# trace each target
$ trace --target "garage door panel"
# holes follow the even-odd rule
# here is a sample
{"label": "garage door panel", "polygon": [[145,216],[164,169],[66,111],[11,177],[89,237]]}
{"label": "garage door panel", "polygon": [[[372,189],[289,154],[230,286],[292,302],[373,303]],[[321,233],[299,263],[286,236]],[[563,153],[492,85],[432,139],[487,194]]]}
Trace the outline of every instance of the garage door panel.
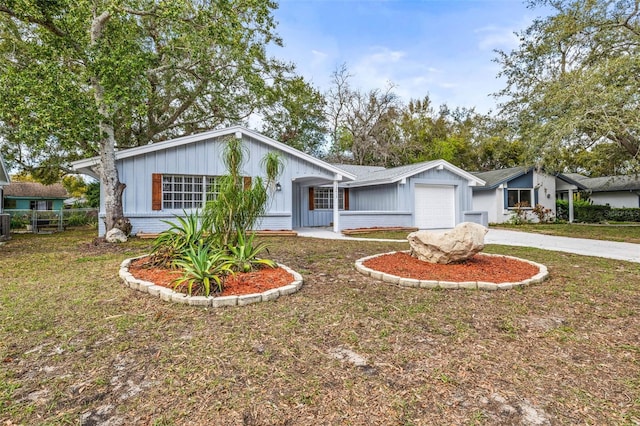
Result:
{"label": "garage door panel", "polygon": [[415,199],[414,208],[415,226],[421,229],[451,228],[455,226],[455,187],[451,185],[415,185]]}

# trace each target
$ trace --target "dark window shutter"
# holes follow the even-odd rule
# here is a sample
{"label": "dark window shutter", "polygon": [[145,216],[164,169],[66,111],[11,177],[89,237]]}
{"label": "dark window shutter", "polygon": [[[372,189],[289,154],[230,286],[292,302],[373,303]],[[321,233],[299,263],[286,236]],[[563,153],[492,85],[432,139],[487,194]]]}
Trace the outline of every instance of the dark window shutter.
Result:
{"label": "dark window shutter", "polygon": [[152,176],[152,210],[162,210],[162,174],[153,173]]}
{"label": "dark window shutter", "polygon": [[246,190],[247,190],[251,189],[252,179],[250,176],[247,176],[243,177],[243,189]]}
{"label": "dark window shutter", "polygon": [[349,210],[349,190],[350,189],[346,188],[344,190],[344,201],[343,206],[344,204],[344,210]]}
{"label": "dark window shutter", "polygon": [[313,187],[309,187],[309,203],[308,203],[310,212],[311,211],[314,210],[315,206],[314,199],[314,189]]}

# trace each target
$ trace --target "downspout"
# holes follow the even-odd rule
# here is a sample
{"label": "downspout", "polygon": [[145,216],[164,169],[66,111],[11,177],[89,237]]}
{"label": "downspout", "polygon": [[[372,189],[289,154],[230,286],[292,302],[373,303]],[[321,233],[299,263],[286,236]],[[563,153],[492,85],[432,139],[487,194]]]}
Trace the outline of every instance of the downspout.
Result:
{"label": "downspout", "polygon": [[338,203],[339,197],[339,191],[338,182],[342,180],[342,176],[335,173],[333,183],[333,232],[339,233],[339,201]]}
{"label": "downspout", "polygon": [[573,193],[573,189],[569,188],[568,191],[569,212],[569,223],[573,223],[574,219],[574,212]]}

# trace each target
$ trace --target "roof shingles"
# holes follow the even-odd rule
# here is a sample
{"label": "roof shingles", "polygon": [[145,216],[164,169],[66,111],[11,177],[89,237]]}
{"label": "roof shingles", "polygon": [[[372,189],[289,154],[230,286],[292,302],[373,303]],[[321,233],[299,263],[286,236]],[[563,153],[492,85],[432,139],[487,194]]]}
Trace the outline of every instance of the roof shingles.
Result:
{"label": "roof shingles", "polygon": [[34,198],[61,199],[69,198],[69,195],[62,184],[44,185],[40,183],[32,182],[12,182],[4,188],[4,197],[11,197]]}

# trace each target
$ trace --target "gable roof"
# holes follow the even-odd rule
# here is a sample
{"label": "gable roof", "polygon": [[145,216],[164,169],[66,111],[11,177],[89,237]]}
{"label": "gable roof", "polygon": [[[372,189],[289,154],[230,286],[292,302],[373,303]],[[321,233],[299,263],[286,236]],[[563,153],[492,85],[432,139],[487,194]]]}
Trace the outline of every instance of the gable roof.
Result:
{"label": "gable roof", "polygon": [[[494,189],[503,184],[526,174],[530,172],[535,167],[517,166],[511,168],[501,169],[483,172],[472,172],[473,175],[482,179],[486,182],[486,185],[478,190],[487,190]],[[554,176],[566,182],[576,186],[580,189],[586,189],[582,182],[569,174],[556,173]]]}
{"label": "gable roof", "polygon": [[10,177],[6,168],[6,166],[2,158],[2,156],[0,156],[0,186],[8,185],[10,182]]}
{"label": "gable roof", "polygon": [[[124,159],[201,141],[211,139],[232,135],[239,138],[243,135],[256,140],[292,156],[299,158],[315,165],[325,170],[340,176],[349,180],[355,179],[355,175],[348,171],[323,161],[303,152],[242,126],[233,126],[227,128],[214,130],[142,146],[123,150],[116,152],[116,160]],[[71,162],[71,166],[77,171],[86,174],[95,178],[99,178],[93,168],[99,164],[100,156],[87,159]]]}
{"label": "gable roof", "polygon": [[51,185],[45,185],[35,182],[12,182],[4,188],[4,197],[21,198],[25,198],[40,199],[44,198],[49,199],[65,199],[69,197],[67,191],[62,184],[58,183]]}
{"label": "gable roof", "polygon": [[526,174],[534,168],[531,167],[518,166],[510,168],[481,172],[472,172],[473,175],[485,181],[486,183],[484,187],[478,189],[495,189],[500,185]]}
{"label": "gable roof", "polygon": [[590,178],[586,176],[578,173],[565,173],[564,175],[569,178],[575,181],[581,181],[585,179],[589,179]]}
{"label": "gable roof", "polygon": [[387,184],[399,182],[407,178],[434,168],[442,169],[446,169],[468,180],[471,186],[483,185],[485,181],[451,164],[444,160],[441,159],[418,163],[388,169],[382,168],[378,168],[378,170],[370,170],[362,169],[362,173],[358,174],[355,180],[346,184],[349,187],[357,187]]}
{"label": "gable roof", "polygon": [[592,192],[626,191],[636,191],[640,190],[640,175],[620,175],[618,176],[612,176],[592,178],[583,177],[579,182]]}
{"label": "gable roof", "polygon": [[357,177],[376,171],[385,170],[385,167],[379,166],[375,166],[355,165],[349,164],[331,163],[335,166],[343,170],[353,174]]}

